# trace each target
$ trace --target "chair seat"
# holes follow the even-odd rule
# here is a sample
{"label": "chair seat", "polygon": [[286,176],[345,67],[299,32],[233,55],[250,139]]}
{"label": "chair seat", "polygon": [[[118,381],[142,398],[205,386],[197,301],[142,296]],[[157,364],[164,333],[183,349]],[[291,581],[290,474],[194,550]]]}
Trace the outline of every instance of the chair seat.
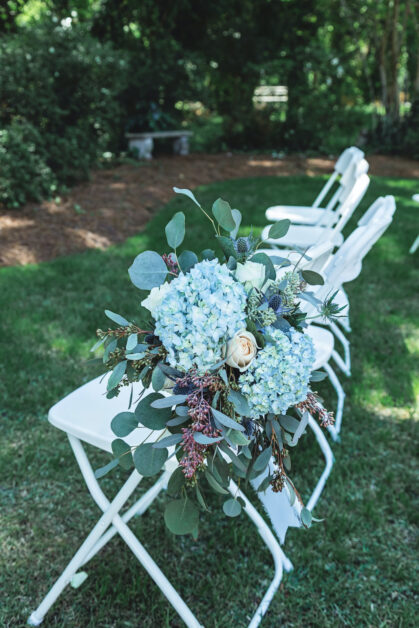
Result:
{"label": "chair seat", "polygon": [[315,362],[313,366],[313,370],[316,370],[324,366],[329,360],[332,354],[334,347],[334,338],[331,332],[323,328],[311,325],[304,332],[312,339],[315,350]]}
{"label": "chair seat", "polygon": [[262,230],[262,240],[267,243],[273,246],[284,247],[288,248],[297,247],[305,249],[321,241],[330,241],[336,246],[340,246],[343,241],[342,233],[336,232],[331,228],[317,226],[291,225],[287,233],[283,238],[275,239],[269,238],[269,230],[271,225],[269,225]]}
{"label": "chair seat", "polygon": [[[111,399],[106,399],[106,385],[109,374],[100,376],[78,388],[54,405],[49,412],[48,419],[52,425],[88,443],[108,452],[112,452],[111,443],[116,437],[111,428],[111,422],[114,416],[120,412],[128,411],[131,386],[123,387],[118,396]],[[155,441],[161,432],[154,432],[146,427],[141,426],[123,439],[130,445],[137,445],[153,433],[151,441]],[[134,384],[133,401],[133,406],[143,388],[141,383]]]}
{"label": "chair seat", "polygon": [[333,223],[333,219],[332,212],[322,209],[305,206],[294,206],[276,205],[268,208],[265,213],[266,219],[269,221],[278,221],[284,219],[289,219],[292,223],[296,223],[308,225],[324,224]]}

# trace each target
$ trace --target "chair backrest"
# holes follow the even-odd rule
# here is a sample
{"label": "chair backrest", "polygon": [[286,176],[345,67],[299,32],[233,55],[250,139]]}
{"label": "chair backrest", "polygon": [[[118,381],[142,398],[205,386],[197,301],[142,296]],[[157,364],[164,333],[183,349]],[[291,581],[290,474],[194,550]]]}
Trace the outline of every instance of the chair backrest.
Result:
{"label": "chair backrest", "polygon": [[329,201],[324,211],[318,220],[317,224],[328,227],[332,227],[336,224],[345,208],[348,200],[358,179],[367,173],[369,168],[368,162],[364,159],[353,158],[340,179],[339,186]]}
{"label": "chair backrest", "polygon": [[[378,198],[365,213],[359,222],[357,227],[348,237],[322,270],[329,291],[337,289],[343,284],[356,278],[362,269],[362,262],[364,258],[391,223],[396,207],[393,195]],[[322,287],[321,292],[326,292]]]}
{"label": "chair backrest", "polygon": [[[342,152],[335,164],[333,172],[315,200],[312,207],[316,208],[319,207],[321,203],[328,193],[337,179],[339,175],[342,177],[353,162],[359,161],[364,157],[364,153],[356,147],[349,147]],[[339,189],[339,187],[329,202],[327,207],[328,209],[330,204],[332,208],[338,200],[334,198]]]}
{"label": "chair backrest", "polygon": [[[316,267],[317,272],[321,273],[326,283],[316,291],[316,298],[323,300],[330,296],[344,284],[355,279],[361,272],[363,259],[386,230],[391,223],[396,208],[394,196],[387,196],[378,198],[364,214],[357,226],[343,243],[335,254],[331,255],[323,268]],[[305,302],[300,305],[309,317],[317,314],[317,308],[311,303]],[[316,269],[307,264],[307,268]]]}
{"label": "chair backrest", "polygon": [[[334,213],[329,216],[329,221],[322,223],[326,226],[332,227],[334,223],[333,233],[340,233],[352,216],[364,196],[369,185],[370,180],[366,172],[368,168],[368,164],[365,160],[361,160],[355,167],[350,177],[348,174],[348,182],[347,186],[343,192],[339,205]],[[326,233],[324,237],[328,237]]]}

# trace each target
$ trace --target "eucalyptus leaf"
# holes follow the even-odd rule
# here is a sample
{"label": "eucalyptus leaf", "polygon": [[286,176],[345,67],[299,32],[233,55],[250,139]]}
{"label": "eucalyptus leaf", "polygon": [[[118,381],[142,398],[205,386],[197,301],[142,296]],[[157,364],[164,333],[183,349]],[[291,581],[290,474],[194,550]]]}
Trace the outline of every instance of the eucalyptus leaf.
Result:
{"label": "eucalyptus leaf", "polygon": [[245,428],[239,423],[230,418],[221,412],[217,410],[212,408],[211,410],[214,417],[218,422],[225,426],[229,428],[234,429],[241,431],[245,431]]}
{"label": "eucalyptus leaf", "polygon": [[212,212],[214,216],[219,224],[224,230],[229,232],[233,231],[236,227],[236,223],[233,216],[231,208],[228,202],[220,198],[218,198],[213,204],[212,208]]}
{"label": "eucalyptus leaf", "polygon": [[313,285],[324,285],[324,278],[318,273],[314,271],[310,270],[303,270],[302,269],[301,274],[303,278],[308,284]]}
{"label": "eucalyptus leaf", "polygon": [[136,347],[138,343],[138,339],[137,334],[133,333],[128,336],[126,344],[126,350],[129,351],[133,350]]}
{"label": "eucalyptus leaf", "polygon": [[225,369],[221,369],[218,374],[226,385],[227,387],[228,385],[228,380],[227,373]]}
{"label": "eucalyptus leaf", "polygon": [[272,262],[275,266],[278,266],[287,267],[291,265],[291,261],[289,259],[274,255],[269,255],[270,258]]}
{"label": "eucalyptus leaf", "polygon": [[228,399],[233,405],[236,411],[239,415],[248,417],[251,413],[248,403],[244,395],[239,392],[234,390],[230,390],[228,397]]}
{"label": "eucalyptus leaf", "polygon": [[314,371],[311,373],[310,380],[312,382],[317,382],[322,381],[327,377],[327,373],[323,371]]}
{"label": "eucalyptus leaf", "polygon": [[300,514],[301,520],[304,526],[304,527],[308,528],[311,526],[312,520],[312,516],[311,512],[307,508],[303,507]]}
{"label": "eucalyptus leaf", "polygon": [[276,272],[273,264],[269,256],[262,252],[259,252],[252,256],[250,259],[251,262],[262,264],[265,266],[265,278],[275,280],[276,278]]}
{"label": "eucalyptus leaf", "polygon": [[233,241],[229,237],[221,236],[216,236],[217,241],[219,244],[227,260],[231,257],[233,257],[237,259],[238,255],[234,246]]}
{"label": "eucalyptus leaf", "polygon": [[173,190],[175,193],[184,195],[191,199],[198,207],[202,209],[201,205],[200,204],[197,200],[193,193],[188,189],[181,189],[173,186]]}
{"label": "eucalyptus leaf", "polygon": [[271,420],[271,424],[274,430],[278,443],[279,448],[281,451],[284,447],[283,446],[283,442],[282,437],[281,428],[277,420],[273,418]]}
{"label": "eucalyptus leaf", "polygon": [[222,441],[222,436],[218,437],[210,437],[200,432],[195,432],[193,437],[196,442],[203,445],[208,445],[219,442],[221,439]]}
{"label": "eucalyptus leaf", "polygon": [[280,415],[278,416],[279,422],[283,428],[289,432],[294,433],[298,429],[299,425],[299,421],[293,417],[292,417],[288,415]]}
{"label": "eucalyptus leaf", "polygon": [[173,378],[178,378],[183,376],[183,373],[166,364],[159,362],[158,365],[160,369],[164,372],[166,376]]}
{"label": "eucalyptus leaf", "polygon": [[169,427],[175,427],[184,423],[187,421],[188,421],[189,417],[187,416],[178,416],[174,418],[167,421],[166,425]]}
{"label": "eucalyptus leaf", "polygon": [[99,479],[103,477],[114,468],[118,466],[119,460],[118,462],[118,458],[114,458],[114,459],[104,466],[99,468],[95,470],[94,475],[96,479]]}
{"label": "eucalyptus leaf", "polygon": [[307,426],[310,414],[306,411],[305,411],[302,416],[300,420],[297,428],[295,431],[292,441],[293,446],[297,445],[298,441],[304,432]]}
{"label": "eucalyptus leaf", "polygon": [[246,466],[231,449],[232,448],[228,447],[226,443],[222,441],[219,445],[219,448],[228,456],[235,467],[245,473],[247,472],[247,468]]}
{"label": "eucalyptus leaf", "polygon": [[232,256],[228,259],[227,264],[227,268],[232,271],[236,270],[237,266],[237,260]]}
{"label": "eucalyptus leaf", "polygon": [[199,512],[195,504],[188,498],[173,501],[167,504],[164,515],[166,525],[173,534],[180,535],[191,533],[197,528],[199,519]]}
{"label": "eucalyptus leaf", "polygon": [[266,469],[267,465],[268,465],[272,455],[272,449],[270,446],[260,453],[256,459],[252,467],[255,472],[259,472],[259,474]]}
{"label": "eucalyptus leaf", "polygon": [[233,218],[233,219],[235,223],[235,228],[231,231],[230,232],[230,237],[234,239],[236,239],[242,220],[242,216],[241,212],[237,209],[233,209],[231,210]]}
{"label": "eucalyptus leaf", "polygon": [[107,390],[110,391],[118,385],[122,379],[125,373],[127,364],[126,359],[117,364],[113,370],[108,380],[107,385]]}
{"label": "eucalyptus leaf", "polygon": [[285,479],[289,492],[289,501],[291,506],[293,506],[296,500],[296,494],[294,488],[289,480],[287,478]]}
{"label": "eucalyptus leaf", "polygon": [[230,517],[235,517],[241,514],[242,508],[240,503],[235,499],[231,498],[224,502],[223,506],[223,510],[226,515]]}
{"label": "eucalyptus leaf", "polygon": [[153,447],[159,449],[165,448],[166,447],[170,447],[177,444],[181,442],[183,438],[183,434],[178,433],[180,434],[172,434],[153,443]]}
{"label": "eucalyptus leaf", "polygon": [[172,496],[175,496],[179,494],[182,488],[185,484],[186,480],[182,467],[177,467],[171,475],[169,479],[167,489],[167,493]]}
{"label": "eucalyptus leaf", "polygon": [[134,465],[139,474],[145,477],[149,477],[158,473],[166,462],[168,455],[167,449],[160,449],[154,448],[152,443],[145,443],[136,448],[133,455]]}
{"label": "eucalyptus leaf", "polygon": [[216,259],[215,258],[216,256],[214,251],[211,249],[204,249],[201,254],[203,259],[210,260]]}
{"label": "eucalyptus leaf", "polygon": [[90,350],[90,352],[94,352],[96,350],[105,342],[106,338],[106,336],[103,336],[105,337],[99,339]]}
{"label": "eucalyptus leaf", "polygon": [[129,275],[132,282],[138,289],[150,290],[154,287],[159,287],[166,279],[168,271],[166,264],[160,255],[153,251],[145,251],[137,256],[129,269]]}
{"label": "eucalyptus leaf", "polygon": [[188,250],[184,250],[178,257],[178,262],[181,269],[184,273],[188,272],[198,261],[198,256],[193,252]]}
{"label": "eucalyptus leaf", "polygon": [[119,465],[126,470],[130,470],[133,465],[133,460],[131,451],[131,447],[123,440],[118,438],[113,440],[111,444],[113,454],[118,460]]}
{"label": "eucalyptus leaf", "polygon": [[178,405],[175,410],[177,415],[181,417],[188,417],[189,406]]}
{"label": "eucalyptus leaf", "polygon": [[322,305],[322,301],[320,300],[311,292],[304,291],[304,292],[299,293],[299,298],[308,302],[318,308]]}
{"label": "eucalyptus leaf", "polygon": [[187,395],[172,395],[167,397],[160,396],[159,399],[155,400],[151,404],[153,408],[159,409],[166,408],[171,408],[179,404],[183,404],[187,399]]}
{"label": "eucalyptus leaf", "polygon": [[133,412],[121,412],[114,417],[111,422],[111,428],[115,435],[119,437],[125,437],[138,427],[138,420]]}
{"label": "eucalyptus leaf", "polygon": [[272,476],[268,474],[262,481],[258,487],[257,490],[257,492],[265,492],[268,488],[272,479]]}
{"label": "eucalyptus leaf", "polygon": [[165,227],[166,238],[169,245],[172,249],[177,249],[182,243],[184,239],[185,235],[185,216],[183,212],[177,212]]}
{"label": "eucalyptus leaf", "polygon": [[278,239],[284,237],[287,233],[291,224],[289,219],[284,219],[278,221],[270,227],[269,232],[269,239]]}
{"label": "eucalyptus leaf", "polygon": [[163,398],[161,394],[156,392],[149,394],[139,401],[135,410],[135,415],[139,422],[146,427],[153,430],[160,430],[164,428],[167,422],[172,416],[171,408],[157,409],[151,405],[156,400]]}
{"label": "eucalyptus leaf", "polygon": [[142,359],[146,356],[146,353],[144,352],[140,352],[142,353],[129,353],[125,355],[126,359],[130,361],[136,361]]}
{"label": "eucalyptus leaf", "polygon": [[200,490],[198,484],[196,484],[195,487],[197,499],[199,504],[204,511],[208,511],[208,507],[207,506]]}
{"label": "eucalyptus leaf", "polygon": [[228,437],[231,443],[235,445],[242,446],[248,446],[251,442],[243,433],[236,430],[229,430]]}
{"label": "eucalyptus leaf", "polygon": [[113,312],[109,310],[105,310],[105,315],[111,320],[121,326],[129,326],[130,322],[126,319],[118,314]]}
{"label": "eucalyptus leaf", "polygon": [[228,494],[228,491],[223,488],[217,481],[211,473],[206,469],[204,473],[207,480],[211,488],[216,492],[222,494]]}
{"label": "eucalyptus leaf", "polygon": [[117,339],[113,339],[106,343],[106,344],[103,356],[103,363],[107,362],[111,353],[117,348]]}
{"label": "eucalyptus leaf", "polygon": [[151,383],[154,391],[158,392],[158,391],[162,389],[164,385],[166,380],[166,376],[163,372],[159,367],[159,365],[157,365],[154,369],[152,374]]}

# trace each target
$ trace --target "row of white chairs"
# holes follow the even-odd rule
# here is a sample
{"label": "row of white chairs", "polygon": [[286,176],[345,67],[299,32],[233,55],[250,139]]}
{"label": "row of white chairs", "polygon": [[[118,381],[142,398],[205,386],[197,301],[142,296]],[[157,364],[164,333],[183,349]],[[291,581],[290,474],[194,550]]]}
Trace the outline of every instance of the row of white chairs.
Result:
{"label": "row of white chairs", "polygon": [[[176,456],[169,457],[161,476],[150,489],[121,515],[121,511],[142,478],[134,469],[115,497],[109,501],[98,483],[83,444],[86,443],[109,453],[114,436],[109,425],[114,415],[128,408],[130,391],[125,387],[118,397],[109,400],[105,398],[106,378],[99,377],[77,389],[53,406],[48,414],[50,423],[66,433],[89,492],[102,513],[99,519],[61,575],[28,620],[29,625],[38,626],[68,584],[73,582],[81,568],[88,562],[117,534],[122,538],[189,628],[198,628],[203,626],[129,527],[128,522],[134,515],[139,516],[143,514],[162,490],[166,488],[170,475],[177,466]],[[339,301],[349,302],[341,286],[359,274],[364,256],[391,221],[394,210],[394,198],[388,197],[377,200],[360,220],[357,228],[344,243],[340,231],[349,219],[366,190],[369,180],[367,174],[368,167],[359,149],[351,148],[343,154],[336,164],[335,171],[308,211],[325,212],[311,214],[315,225],[308,228],[301,224],[291,227],[288,241],[269,241],[268,255],[278,254],[277,248],[287,246],[287,252],[281,252],[292,260],[301,258],[301,253],[291,250],[296,246],[309,247],[298,267],[315,269],[325,276],[325,285],[317,289],[316,296],[321,299],[332,290],[339,289]],[[237,485],[232,481],[228,489],[232,495],[242,497],[245,505],[244,509],[271,553],[274,564],[274,576],[249,624],[250,628],[258,626],[280,584],[284,570],[291,571],[292,564],[281,548],[288,527],[301,526],[301,503],[297,500],[292,505],[287,487],[280,493],[274,493],[270,487],[263,493],[257,494],[270,518],[270,526]],[[317,355],[314,369],[324,368],[338,396],[335,428],[330,431],[335,439],[340,430],[344,396],[343,389],[330,363],[332,359],[349,375],[350,369],[349,343],[338,325],[329,324],[330,329],[312,324],[308,330],[315,343]],[[307,504],[310,511],[316,505],[333,465],[333,454],[326,437],[315,419],[309,415],[308,426],[313,432],[325,457],[326,465]],[[334,348],[334,337],[343,342],[345,352],[343,359]],[[141,437],[148,437],[148,442],[160,436],[142,427]],[[125,438],[130,445],[137,444],[139,432],[135,431]],[[279,219],[295,210],[281,207],[276,215]],[[349,329],[349,318],[340,319],[344,331]],[[332,198],[323,209],[319,207],[329,193]],[[141,383],[134,386],[134,395],[141,393]],[[269,220],[273,220],[273,208],[268,208]],[[317,230],[315,236],[302,235],[308,233]],[[307,303],[308,315],[312,311]],[[253,484],[260,484],[260,478]]]}
{"label": "row of white chairs", "polygon": [[[396,207],[393,195],[377,199],[359,220],[357,226],[344,242],[336,248],[336,238],[327,239],[327,226],[315,241],[304,252],[292,250],[295,240],[293,234],[277,240],[267,240],[271,247],[264,250],[270,256],[286,256],[302,269],[310,269],[321,273],[325,281],[323,286],[313,287],[315,297],[320,302],[336,293],[335,301],[346,310],[336,323],[321,319],[315,324],[310,325],[307,332],[312,338],[316,349],[316,361],[315,368],[323,368],[337,395],[336,418],[335,425],[329,427],[332,438],[338,440],[341,429],[345,395],[343,388],[335,371],[331,364],[332,359],[345,375],[350,376],[351,369],[350,343],[343,331],[350,332],[349,315],[349,300],[343,286],[360,275],[364,258],[391,223]],[[308,503],[308,507],[311,511],[317,503],[333,465],[334,457],[327,440],[319,434],[316,425],[315,435],[325,458],[326,466]],[[309,318],[318,316],[318,309],[312,301],[303,306]],[[358,149],[348,149],[347,153],[354,155],[355,165],[364,162],[363,156]],[[342,357],[335,348],[335,339],[339,341],[343,349]],[[356,193],[357,201],[351,206],[350,215],[354,212],[361,199]],[[281,205],[281,211],[275,214],[278,220],[284,218],[285,212]],[[266,212],[266,217],[272,220],[274,208],[269,208]],[[352,181],[353,190],[357,188],[357,176]],[[362,172],[358,177],[358,181],[364,177]],[[268,234],[270,225],[263,231]],[[306,207],[306,211],[311,212],[312,208]],[[313,421],[308,424],[313,428]],[[353,193],[349,190],[348,197]]]}

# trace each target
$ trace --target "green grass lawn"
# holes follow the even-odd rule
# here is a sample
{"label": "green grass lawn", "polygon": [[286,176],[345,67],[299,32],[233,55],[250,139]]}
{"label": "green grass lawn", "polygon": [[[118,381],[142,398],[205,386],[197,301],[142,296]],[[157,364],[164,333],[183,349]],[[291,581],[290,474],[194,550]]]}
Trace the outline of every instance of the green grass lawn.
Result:
{"label": "green grass lawn", "polygon": [[[417,626],[415,599],[415,537],[417,518],[415,503],[417,427],[413,417],[418,388],[414,359],[418,352],[418,271],[408,250],[419,229],[417,206],[409,199],[418,190],[416,181],[374,178],[361,208],[365,209],[379,194],[396,194],[398,207],[393,224],[366,259],[361,277],[347,287],[351,299],[353,378],[343,381],[347,393],[341,444],[332,445],[337,460],[315,514],[326,519],[307,531],[290,529],[284,549],[296,567],[285,579],[262,624],[267,627],[306,626]],[[0,618],[0,626],[23,626],[30,611],[35,609],[100,514],[88,495],[64,434],[47,424],[47,411],[53,403],[98,373],[98,367],[87,363],[97,327],[105,326],[105,307],[134,318],[138,308],[138,293],[128,281],[127,269],[135,255],[145,249],[165,250],[164,226],[175,210],[183,209],[187,217],[186,248],[201,250],[209,245],[205,218],[185,199],[177,197],[156,215],[142,234],[104,252],[90,251],[39,265],[0,270],[0,404],[2,441],[0,459],[1,493],[0,587],[3,591]],[[170,535],[162,520],[163,494],[142,518],[134,518],[130,525],[206,627],[233,628],[246,626],[273,574],[271,557],[245,516],[233,520],[223,517],[217,495],[207,494],[213,513],[202,516],[199,541]],[[44,620],[44,626],[105,628],[179,626],[183,624],[122,541],[116,538],[86,567],[90,577],[80,589],[67,589]],[[195,192],[207,206],[221,194],[244,213],[244,225],[264,226],[264,208],[276,202],[309,203],[321,186],[321,178],[291,177],[242,179],[203,187]],[[293,455],[293,478],[306,498],[322,470],[322,456],[311,433],[307,434]],[[112,495],[124,472],[115,472],[102,480],[106,491]],[[97,466],[110,459],[105,453],[95,452]],[[323,386],[330,407],[335,397]]]}

